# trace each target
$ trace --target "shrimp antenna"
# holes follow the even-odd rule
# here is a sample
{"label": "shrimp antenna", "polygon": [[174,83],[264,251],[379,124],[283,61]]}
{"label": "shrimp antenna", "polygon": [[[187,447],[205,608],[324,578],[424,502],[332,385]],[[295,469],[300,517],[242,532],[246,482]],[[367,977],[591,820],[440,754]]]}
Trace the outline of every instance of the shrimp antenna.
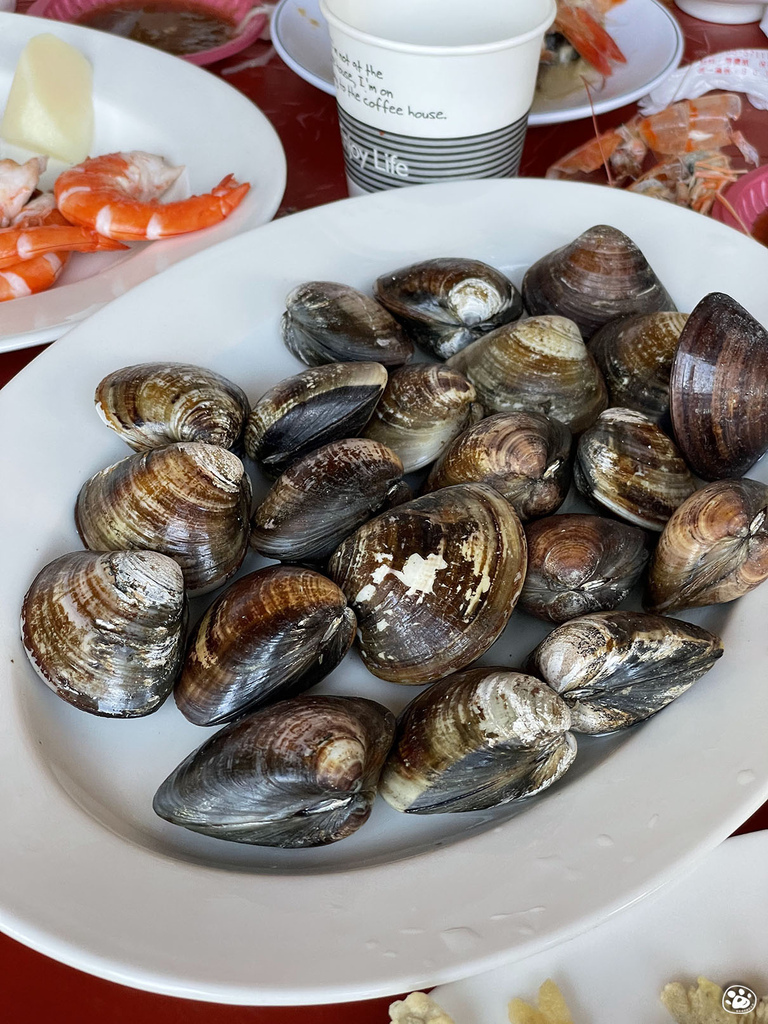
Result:
{"label": "shrimp antenna", "polygon": [[715,197],[716,201],[720,202],[737,222],[743,232],[750,238],[754,238],[752,231],[747,227],[744,221],[732,205],[720,192],[716,192]]}
{"label": "shrimp antenna", "polygon": [[613,187],[615,183],[611,173],[609,163],[604,152],[598,127],[591,92],[591,87],[586,77],[581,75],[590,106],[593,128],[603,164],[606,174],[609,186]]}

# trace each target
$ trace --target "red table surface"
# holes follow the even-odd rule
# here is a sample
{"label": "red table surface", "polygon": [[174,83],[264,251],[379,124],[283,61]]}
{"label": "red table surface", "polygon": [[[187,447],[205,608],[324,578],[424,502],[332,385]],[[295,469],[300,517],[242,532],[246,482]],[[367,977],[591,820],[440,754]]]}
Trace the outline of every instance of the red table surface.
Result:
{"label": "red table surface", "polygon": [[[334,1006],[285,1008],[263,1007],[235,1007],[157,996],[104,981],[63,965],[0,934],[0,1020],[24,1024],[50,1019],[62,1024],[133,1024],[136,1020],[162,1024],[338,1024],[381,1024],[388,1020],[387,1007],[394,997]],[[268,43],[259,42],[245,51],[208,69],[250,97],[271,121],[280,136],[287,157],[288,175],[286,192],[277,217],[346,197],[347,193],[334,99],[301,80],[283,63]],[[670,4],[687,38],[683,64],[710,53],[741,47],[768,48],[768,41],[757,25],[721,26],[698,21],[683,14]],[[553,126],[528,129],[520,173],[524,176],[542,176],[552,162],[592,136],[592,121],[584,120]],[[761,153],[761,163],[768,161],[768,115],[747,104],[739,126]],[[0,355],[0,387],[6,383],[47,346],[41,346]],[[637,110],[635,103],[598,117],[600,131],[627,121]],[[768,802],[736,832],[741,833],[768,828]],[[228,75],[222,73],[255,57],[266,62]]]}

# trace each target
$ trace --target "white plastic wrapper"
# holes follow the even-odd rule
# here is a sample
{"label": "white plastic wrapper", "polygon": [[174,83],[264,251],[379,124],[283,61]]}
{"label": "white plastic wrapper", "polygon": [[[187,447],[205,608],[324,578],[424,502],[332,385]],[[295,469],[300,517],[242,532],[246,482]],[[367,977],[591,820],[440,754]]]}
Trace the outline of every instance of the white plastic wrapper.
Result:
{"label": "white plastic wrapper", "polygon": [[669,75],[661,84],[639,102],[640,111],[645,115],[656,114],[672,103],[687,99],[695,99],[713,90],[723,90],[744,93],[752,104],[759,109],[768,109],[768,49],[744,49],[727,51],[710,55]]}

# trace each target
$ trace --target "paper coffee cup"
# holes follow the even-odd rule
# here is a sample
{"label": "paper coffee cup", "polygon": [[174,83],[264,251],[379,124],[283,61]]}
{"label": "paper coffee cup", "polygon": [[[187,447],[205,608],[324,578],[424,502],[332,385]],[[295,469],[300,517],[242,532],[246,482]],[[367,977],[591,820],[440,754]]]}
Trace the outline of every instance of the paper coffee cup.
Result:
{"label": "paper coffee cup", "polygon": [[321,0],[320,7],[329,25],[340,125],[348,179],[352,194],[423,183],[477,178],[514,176],[518,170],[544,35],[556,16],[556,0],[479,0],[474,4],[461,0]]}

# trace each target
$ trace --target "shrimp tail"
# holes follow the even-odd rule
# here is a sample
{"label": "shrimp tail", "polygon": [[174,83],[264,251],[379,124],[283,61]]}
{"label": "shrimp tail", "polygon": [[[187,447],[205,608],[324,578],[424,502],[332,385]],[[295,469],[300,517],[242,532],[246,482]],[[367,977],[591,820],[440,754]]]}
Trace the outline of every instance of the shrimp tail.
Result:
{"label": "shrimp tail", "polygon": [[611,76],[613,63],[626,63],[626,58],[614,40],[599,21],[586,8],[573,6],[566,0],[559,3],[555,26],[569,41],[580,55],[603,75]]}

